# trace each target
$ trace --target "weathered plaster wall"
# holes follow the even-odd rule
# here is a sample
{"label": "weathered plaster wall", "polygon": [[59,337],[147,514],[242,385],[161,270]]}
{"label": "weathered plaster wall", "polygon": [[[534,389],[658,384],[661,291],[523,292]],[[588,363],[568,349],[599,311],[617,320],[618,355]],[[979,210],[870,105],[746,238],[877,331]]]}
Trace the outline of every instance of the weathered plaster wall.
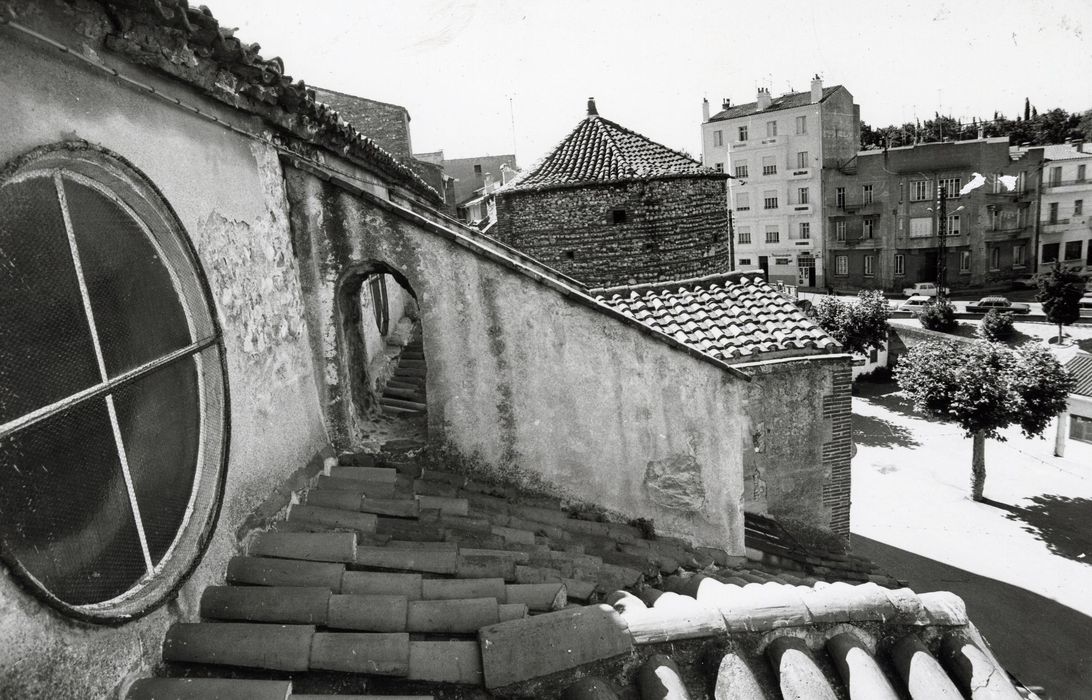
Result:
{"label": "weathered plaster wall", "polygon": [[851,358],[848,354],[762,362],[738,366],[754,376],[748,388],[744,414],[744,459],[745,509],[847,533],[849,524],[850,408],[850,384]]}
{"label": "weathered plaster wall", "polygon": [[[726,181],[721,177],[691,177],[539,191],[500,192],[497,197],[496,238],[591,286],[601,286],[697,277],[731,271],[728,234]],[[611,223],[611,211],[624,208],[627,219],[625,223]]]}
{"label": "weathered plaster wall", "polygon": [[[106,697],[124,675],[148,674],[144,666],[158,658],[165,628],[175,619],[195,619],[198,591],[221,575],[235,542],[234,531],[276,486],[323,447],[327,439],[315,390],[295,260],[291,250],[282,175],[275,153],[213,124],[126,87],[58,51],[27,42],[8,29],[0,26],[0,124],[0,164],[44,144],[79,138],[111,150],[127,159],[160,189],[194,242],[215,299],[214,311],[223,327],[230,391],[231,445],[222,514],[206,557],[174,602],[133,623],[114,628],[78,624],[52,612],[16,586],[5,570],[0,577],[0,697]],[[75,46],[82,44],[71,19],[30,16],[21,19]],[[122,64],[125,71],[198,103],[200,98],[176,84],[164,86],[156,78]]]}
{"label": "weathered plaster wall", "polygon": [[649,339],[640,331],[574,302],[559,293],[393,213],[373,201],[355,197],[300,171],[286,171],[296,250],[300,253],[312,328],[334,329],[322,333],[326,362],[324,398],[337,439],[344,440],[353,433],[351,400],[341,392],[346,371],[338,346],[337,284],[353,274],[354,265],[384,264],[404,276],[419,298],[428,371],[429,435],[499,472],[520,468],[583,498],[633,516],[653,518],[658,531],[687,536],[737,553],[742,552],[740,444],[744,382],[719,368]]}

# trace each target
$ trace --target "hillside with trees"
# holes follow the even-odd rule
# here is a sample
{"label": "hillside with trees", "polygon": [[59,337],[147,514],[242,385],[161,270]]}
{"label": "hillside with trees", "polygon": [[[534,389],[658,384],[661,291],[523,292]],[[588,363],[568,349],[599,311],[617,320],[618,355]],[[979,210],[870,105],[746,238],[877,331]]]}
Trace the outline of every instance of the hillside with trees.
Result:
{"label": "hillside with trees", "polygon": [[1092,110],[1071,113],[1058,107],[1041,113],[1026,98],[1023,113],[1012,120],[999,112],[994,112],[992,119],[979,119],[975,117],[968,121],[937,113],[930,119],[883,127],[873,127],[864,122],[861,123],[860,145],[863,150],[903,146],[926,142],[967,140],[977,138],[980,126],[985,137],[1009,136],[1011,144],[1047,145],[1064,143],[1068,139],[1079,138],[1092,143]]}

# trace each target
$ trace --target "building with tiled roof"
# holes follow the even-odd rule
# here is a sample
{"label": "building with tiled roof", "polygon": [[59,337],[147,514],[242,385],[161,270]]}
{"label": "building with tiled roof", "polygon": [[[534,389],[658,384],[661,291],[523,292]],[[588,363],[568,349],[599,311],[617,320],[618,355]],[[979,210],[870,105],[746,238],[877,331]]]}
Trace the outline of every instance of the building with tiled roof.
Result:
{"label": "building with tiled roof", "polygon": [[[1070,269],[1092,271],[1092,220],[1088,210],[1092,203],[1092,147],[1082,143],[1043,145],[1042,151],[1038,238],[1038,272],[1047,272],[1057,260]],[[1025,149],[1034,155],[1040,147]]]}
{"label": "building with tiled roof", "polygon": [[730,271],[725,175],[703,166],[689,156],[662,145],[599,115],[592,98],[585,118],[546,156],[515,178],[498,192],[497,238],[592,286],[613,285],[701,276]]}
{"label": "building with tiled roof", "polygon": [[767,88],[758,88],[756,101],[735,106],[725,99],[722,110],[711,116],[708,101],[703,102],[702,143],[702,164],[733,174],[730,184],[731,205],[734,219],[734,264],[736,269],[761,268],[769,281],[822,289],[831,282],[832,271],[824,260],[824,250],[830,239],[823,213],[827,174],[852,159],[859,146],[859,108],[844,85],[825,87],[816,75],[809,91],[791,92],[774,98]]}
{"label": "building with tiled roof", "polygon": [[1065,367],[1074,381],[1074,385],[1068,397],[1066,410],[1058,416],[1055,440],[1055,455],[1064,456],[1069,445],[1074,441],[1081,444],[1075,446],[1092,456],[1092,400],[1092,353],[1078,352],[1065,363]]}
{"label": "building with tiled roof", "polygon": [[789,356],[836,352],[840,347],[838,343],[802,312],[792,301],[765,282],[761,272],[756,270],[666,283],[617,287],[592,291],[598,299],[622,312],[683,342],[730,363]]}

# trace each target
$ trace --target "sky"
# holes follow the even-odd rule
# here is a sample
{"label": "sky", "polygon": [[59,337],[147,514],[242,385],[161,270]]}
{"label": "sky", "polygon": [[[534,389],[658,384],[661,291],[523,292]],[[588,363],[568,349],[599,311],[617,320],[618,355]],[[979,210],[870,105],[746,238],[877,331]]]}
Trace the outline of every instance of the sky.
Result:
{"label": "sky", "polygon": [[864,121],[876,127],[931,117],[937,111],[970,120],[972,116],[990,118],[996,109],[1012,118],[1022,111],[1025,96],[1040,110],[1060,107],[1075,112],[1092,108],[1092,2],[1088,0],[1022,0],[886,2],[882,0],[735,2],[728,0],[625,1],[399,0],[205,0],[223,26],[238,27],[237,38],[261,44],[263,57],[281,56],[288,74],[314,85],[406,106],[410,113],[413,147],[416,152],[443,150],[447,158],[515,153],[522,168],[540,159],[585,117],[587,97],[595,96],[599,114],[662,143],[700,157],[701,101],[708,97],[714,114],[726,97],[736,104],[754,101],[757,86],[768,87],[773,95],[806,90],[817,72],[827,85],[843,84],[854,95]]}

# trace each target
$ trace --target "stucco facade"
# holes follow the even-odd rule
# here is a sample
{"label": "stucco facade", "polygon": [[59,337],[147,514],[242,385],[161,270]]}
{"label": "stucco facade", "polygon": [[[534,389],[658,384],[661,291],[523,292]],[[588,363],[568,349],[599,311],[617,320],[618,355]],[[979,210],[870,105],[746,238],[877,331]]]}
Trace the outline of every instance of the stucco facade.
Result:
{"label": "stucco facade", "polygon": [[1066,145],[1052,145],[1043,148],[1044,154],[1041,194],[1039,232],[1038,272],[1047,272],[1056,260],[1069,268],[1092,269],[1092,219],[1087,210],[1092,203],[1092,155],[1084,146],[1082,150]]}

